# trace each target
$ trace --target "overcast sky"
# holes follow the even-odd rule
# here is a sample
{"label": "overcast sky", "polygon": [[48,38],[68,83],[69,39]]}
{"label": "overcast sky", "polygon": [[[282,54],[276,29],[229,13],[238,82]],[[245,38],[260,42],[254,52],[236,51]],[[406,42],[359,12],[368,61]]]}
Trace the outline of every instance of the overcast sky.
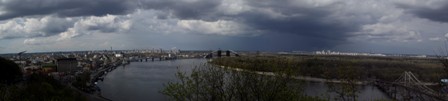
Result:
{"label": "overcast sky", "polygon": [[444,41],[448,36],[448,0],[442,0],[0,0],[0,53],[13,53],[26,50],[31,52],[89,50],[120,49],[146,49],[159,48],[170,49],[175,47],[179,49],[188,49],[211,50],[220,49],[275,51],[304,51],[327,50],[354,52],[397,53],[428,54],[434,54],[440,47],[444,47]]}

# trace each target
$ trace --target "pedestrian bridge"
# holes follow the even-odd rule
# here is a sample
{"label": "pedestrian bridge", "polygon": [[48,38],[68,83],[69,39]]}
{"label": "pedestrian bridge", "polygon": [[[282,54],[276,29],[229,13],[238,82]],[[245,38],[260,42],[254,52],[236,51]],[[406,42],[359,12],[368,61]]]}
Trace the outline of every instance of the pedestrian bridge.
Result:
{"label": "pedestrian bridge", "polygon": [[397,79],[393,82],[388,82],[377,80],[374,83],[379,89],[386,93],[390,97],[395,100],[402,101],[448,101],[448,96],[439,92],[438,92],[427,86],[429,84],[427,83],[421,82],[412,72],[408,71],[406,71]]}

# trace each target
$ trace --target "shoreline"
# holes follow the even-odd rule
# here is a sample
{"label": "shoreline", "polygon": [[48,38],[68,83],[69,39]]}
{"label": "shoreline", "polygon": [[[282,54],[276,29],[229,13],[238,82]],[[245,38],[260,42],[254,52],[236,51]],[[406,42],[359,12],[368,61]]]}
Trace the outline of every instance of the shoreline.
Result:
{"label": "shoreline", "polygon": [[[332,80],[321,78],[312,77],[306,76],[294,76],[291,78],[298,80],[308,81],[315,82],[332,83],[338,83],[345,84],[348,83],[340,80]],[[260,75],[271,76],[276,76],[276,74],[272,72],[266,72],[256,71],[252,71],[244,69],[238,68],[228,67],[224,66],[216,65],[217,66],[220,68],[234,70],[234,71],[243,72],[253,72]],[[356,81],[355,84],[360,85],[365,85],[371,83],[368,81]]]}
{"label": "shoreline", "polygon": [[[333,79],[329,79],[314,77],[306,76],[302,76],[298,75],[300,76],[293,76],[292,78],[296,79],[297,80],[309,81],[314,82],[331,83],[335,83],[345,84],[349,83],[341,80]],[[237,68],[226,66],[218,65],[209,63],[212,65],[219,67],[219,68],[228,69],[240,72],[253,72],[260,75],[272,76],[276,76],[277,75],[273,72],[269,72],[255,71],[245,69]],[[376,80],[372,80],[370,81],[357,81],[353,84],[360,85],[365,85],[370,84]],[[423,82],[421,85],[432,86],[438,85],[438,83]],[[212,60],[208,60],[208,62],[214,61]]]}

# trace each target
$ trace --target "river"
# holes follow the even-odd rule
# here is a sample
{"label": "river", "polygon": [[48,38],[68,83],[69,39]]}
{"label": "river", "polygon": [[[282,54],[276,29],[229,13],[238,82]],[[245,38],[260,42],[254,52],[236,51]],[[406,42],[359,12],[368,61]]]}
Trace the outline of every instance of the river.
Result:
{"label": "river", "polygon": [[[125,66],[121,66],[109,73],[105,76],[104,81],[98,83],[98,85],[101,89],[102,96],[115,101],[161,101],[168,100],[168,98],[159,92],[163,88],[165,83],[176,80],[175,74],[178,70],[187,72],[191,71],[194,66],[206,63],[206,59],[181,59],[179,60],[162,61],[146,62],[133,62],[130,64]],[[304,85],[304,90],[305,94],[313,96],[321,96],[323,97],[334,96],[334,94],[327,94],[327,87],[325,83],[313,82],[305,82]],[[359,100],[363,100],[388,99],[386,95],[377,89],[376,87],[367,85],[368,86],[360,86]]]}

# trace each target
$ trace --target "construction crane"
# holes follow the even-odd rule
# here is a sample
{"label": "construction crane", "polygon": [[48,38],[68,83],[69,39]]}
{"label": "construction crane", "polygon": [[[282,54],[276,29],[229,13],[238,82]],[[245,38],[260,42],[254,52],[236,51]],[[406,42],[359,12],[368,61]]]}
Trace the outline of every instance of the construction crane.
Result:
{"label": "construction crane", "polygon": [[19,57],[19,59],[21,59],[21,55],[25,53],[26,51],[27,53],[26,49],[25,51],[20,52],[17,54]]}

